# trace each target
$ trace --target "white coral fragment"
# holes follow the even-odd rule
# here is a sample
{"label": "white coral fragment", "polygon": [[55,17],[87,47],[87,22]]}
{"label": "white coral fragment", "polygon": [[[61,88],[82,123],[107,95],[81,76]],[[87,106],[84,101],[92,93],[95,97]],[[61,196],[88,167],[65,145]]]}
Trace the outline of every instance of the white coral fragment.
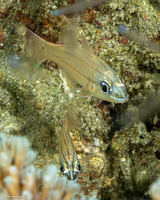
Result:
{"label": "white coral fragment", "polygon": [[69,180],[65,177],[60,177],[58,174],[58,170],[56,166],[52,165],[47,168],[44,174],[32,164],[32,163],[36,157],[36,153],[30,149],[30,144],[26,138],[16,137],[15,136],[11,137],[1,134],[0,137],[0,197],[8,199],[9,196],[15,197],[22,197],[22,199],[29,200],[69,200],[74,199],[75,195],[77,195],[80,189],[79,184]]}
{"label": "white coral fragment", "polygon": [[149,192],[153,200],[160,200],[160,178],[150,186],[150,191]]}

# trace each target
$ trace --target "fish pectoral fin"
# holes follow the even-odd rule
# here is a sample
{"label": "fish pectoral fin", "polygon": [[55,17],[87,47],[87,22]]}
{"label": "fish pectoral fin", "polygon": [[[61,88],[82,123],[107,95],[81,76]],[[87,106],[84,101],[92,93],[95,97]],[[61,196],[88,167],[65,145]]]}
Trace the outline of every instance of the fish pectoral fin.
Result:
{"label": "fish pectoral fin", "polygon": [[88,43],[87,38],[86,40],[85,36],[83,32],[81,32],[81,42],[82,50],[83,48],[85,52],[90,55],[94,55],[92,50]]}
{"label": "fish pectoral fin", "polygon": [[77,94],[77,96],[82,97],[86,97],[93,96],[93,94],[88,90],[84,88],[82,88],[82,90],[81,88]]}

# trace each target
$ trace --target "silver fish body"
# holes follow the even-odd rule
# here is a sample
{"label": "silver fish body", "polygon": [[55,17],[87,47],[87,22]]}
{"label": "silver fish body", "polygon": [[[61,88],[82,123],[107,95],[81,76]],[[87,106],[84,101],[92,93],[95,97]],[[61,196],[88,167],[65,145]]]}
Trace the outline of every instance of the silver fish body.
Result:
{"label": "silver fish body", "polygon": [[29,47],[30,51],[33,51],[33,54],[38,61],[41,62],[47,59],[53,60],[56,63],[65,71],[74,82],[82,86],[81,92],[83,96],[89,96],[93,95],[103,100],[116,103],[122,103],[126,101],[127,93],[124,85],[122,81],[112,68],[106,63],[97,57],[93,55],[93,53],[87,42],[82,32],[81,37],[81,45],[78,44],[78,40],[74,35],[70,29],[71,36],[67,36],[65,45],[62,45],[50,43],[44,40],[29,30],[27,28],[27,38],[30,43]]}
{"label": "silver fish body", "polygon": [[65,175],[70,180],[75,180],[78,178],[81,167],[79,162],[78,157],[76,153],[75,148],[73,144],[73,142],[70,135],[70,124],[68,117],[68,113],[65,119],[64,118],[63,128],[60,134],[59,139],[60,163],[60,169],[64,176]]}

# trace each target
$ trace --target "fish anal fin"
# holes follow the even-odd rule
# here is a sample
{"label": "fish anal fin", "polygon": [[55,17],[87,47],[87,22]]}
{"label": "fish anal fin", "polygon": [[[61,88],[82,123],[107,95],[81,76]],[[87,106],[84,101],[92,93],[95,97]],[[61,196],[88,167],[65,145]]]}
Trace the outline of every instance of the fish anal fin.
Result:
{"label": "fish anal fin", "polygon": [[86,40],[85,36],[83,32],[81,32],[81,43],[82,49],[84,49],[88,55],[94,55],[92,50],[88,43],[87,38]]}

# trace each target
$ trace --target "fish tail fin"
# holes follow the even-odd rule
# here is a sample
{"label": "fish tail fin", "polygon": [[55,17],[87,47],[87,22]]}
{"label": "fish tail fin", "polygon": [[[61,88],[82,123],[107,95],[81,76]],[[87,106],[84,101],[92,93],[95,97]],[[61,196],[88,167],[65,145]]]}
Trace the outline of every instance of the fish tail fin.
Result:
{"label": "fish tail fin", "polygon": [[66,116],[64,116],[63,123],[65,127],[66,130],[70,131],[78,127],[80,127],[81,124],[78,117],[78,113],[74,110],[71,108],[72,102],[69,106],[68,110],[66,114]]}
{"label": "fish tail fin", "polygon": [[46,50],[45,45],[48,43],[30,30],[28,28],[24,27],[25,29],[26,45],[26,57],[33,58],[39,63],[37,64],[39,64],[47,59],[46,53],[45,48]]}

